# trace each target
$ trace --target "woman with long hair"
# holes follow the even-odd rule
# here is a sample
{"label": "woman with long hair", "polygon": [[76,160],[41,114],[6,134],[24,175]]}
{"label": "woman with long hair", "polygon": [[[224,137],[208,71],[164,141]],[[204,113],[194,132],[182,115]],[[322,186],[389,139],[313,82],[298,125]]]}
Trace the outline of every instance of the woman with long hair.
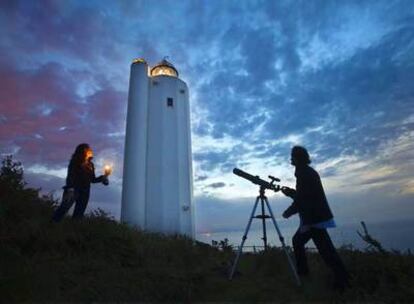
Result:
{"label": "woman with long hair", "polygon": [[88,203],[90,192],[90,187],[91,183],[102,183],[105,185],[109,185],[108,177],[111,172],[106,170],[104,175],[97,177],[95,175],[94,165],[92,161],[93,157],[93,152],[89,145],[85,143],[82,143],[77,146],[72,156],[68,167],[68,171],[66,181],[66,185],[63,187],[64,191],[62,202],[60,206],[54,212],[52,220],[58,222],[62,219],[75,202],[75,207],[72,218],[82,218],[86,209]]}

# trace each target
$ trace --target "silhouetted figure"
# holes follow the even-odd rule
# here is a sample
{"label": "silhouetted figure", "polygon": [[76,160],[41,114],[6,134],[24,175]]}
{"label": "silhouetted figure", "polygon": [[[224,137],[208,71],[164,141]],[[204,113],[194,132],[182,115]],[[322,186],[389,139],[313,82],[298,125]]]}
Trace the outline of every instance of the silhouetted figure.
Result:
{"label": "silhouetted figure", "polygon": [[305,244],[312,239],[325,263],[332,269],[335,277],[334,288],[341,290],[349,286],[348,275],[343,263],[338,254],[326,229],[336,227],[333,216],[328,204],[320,178],[318,174],[313,168],[308,165],[311,163],[307,150],[300,146],[294,146],[291,152],[291,164],[296,167],[295,171],[296,181],[296,190],[286,187],[282,187],[282,192],[294,200],[290,207],[282,213],[284,218],[288,218],[292,215],[298,213],[300,218],[300,226],[294,236],[292,241],[297,265],[297,270],[299,275],[305,276],[309,274],[309,270],[305,250]]}
{"label": "silhouetted figure", "polygon": [[55,210],[52,220],[58,222],[62,219],[74,203],[76,203],[72,218],[82,218],[86,209],[88,203],[90,192],[90,187],[91,183],[102,183],[108,186],[108,176],[111,172],[105,172],[105,174],[98,177],[95,176],[95,172],[94,165],[92,161],[93,156],[93,152],[89,145],[85,143],[78,145],[69,163],[66,181],[66,185],[63,187],[64,193],[61,205]]}

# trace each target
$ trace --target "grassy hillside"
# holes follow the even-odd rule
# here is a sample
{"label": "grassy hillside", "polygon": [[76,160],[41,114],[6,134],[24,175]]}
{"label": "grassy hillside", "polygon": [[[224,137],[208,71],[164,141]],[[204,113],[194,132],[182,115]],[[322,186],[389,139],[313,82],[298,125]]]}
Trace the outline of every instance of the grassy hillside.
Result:
{"label": "grassy hillside", "polygon": [[222,250],[181,237],[171,237],[134,230],[109,218],[103,212],[96,212],[80,221],[65,220],[58,224],[49,222],[56,202],[47,197],[39,198],[37,190],[25,188],[17,167],[4,171],[4,164],[0,176],[0,295],[3,303],[17,301],[159,301],[297,301],[414,301],[414,257],[408,254],[363,252],[343,248],[340,253],[353,276],[353,289],[337,295],[328,288],[333,279],[317,254],[310,254],[310,266],[313,273],[301,289],[295,286],[283,252],[275,248],[264,253],[244,255],[241,260],[240,272],[230,283],[227,279],[227,272],[234,255],[228,248]]}

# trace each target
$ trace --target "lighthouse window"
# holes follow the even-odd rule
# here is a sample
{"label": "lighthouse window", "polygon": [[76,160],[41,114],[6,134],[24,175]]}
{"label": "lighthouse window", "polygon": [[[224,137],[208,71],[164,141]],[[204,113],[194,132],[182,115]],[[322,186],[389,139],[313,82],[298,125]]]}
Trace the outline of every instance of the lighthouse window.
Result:
{"label": "lighthouse window", "polygon": [[167,106],[169,107],[173,107],[173,98],[169,97],[167,99]]}

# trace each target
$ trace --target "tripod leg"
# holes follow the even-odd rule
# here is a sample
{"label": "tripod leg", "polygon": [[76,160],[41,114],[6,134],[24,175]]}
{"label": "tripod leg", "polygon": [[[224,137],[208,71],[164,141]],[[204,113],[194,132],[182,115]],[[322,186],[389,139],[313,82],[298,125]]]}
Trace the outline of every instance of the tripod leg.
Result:
{"label": "tripod leg", "polygon": [[266,223],[265,212],[265,208],[264,203],[265,199],[264,197],[260,197],[261,204],[262,220],[263,235],[264,249],[267,250],[267,240]]}
{"label": "tripod leg", "polygon": [[280,241],[282,245],[282,247],[286,255],[291,268],[295,278],[298,286],[301,286],[301,282],[296,270],[296,268],[294,264],[290,255],[289,254],[284,241],[284,237],[282,235],[278,226],[267,198],[265,198],[265,201],[271,217],[274,225],[276,229]]}
{"label": "tripod leg", "polygon": [[238,264],[240,256],[241,255],[244,244],[247,238],[247,235],[249,230],[254,216],[256,211],[257,206],[259,201],[259,197],[257,197],[250,217],[244,234],[242,238],[242,241],[239,247],[238,252],[234,261],[231,272],[229,276],[229,280],[232,280],[233,276]]}

